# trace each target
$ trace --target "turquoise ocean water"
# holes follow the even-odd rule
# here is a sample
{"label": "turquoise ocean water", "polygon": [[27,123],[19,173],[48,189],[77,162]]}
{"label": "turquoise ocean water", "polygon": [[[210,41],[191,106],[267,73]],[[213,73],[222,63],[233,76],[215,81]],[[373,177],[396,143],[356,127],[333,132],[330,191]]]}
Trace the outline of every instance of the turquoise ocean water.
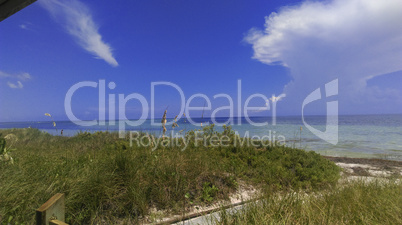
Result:
{"label": "turquoise ocean water", "polygon": [[[276,125],[273,125],[273,120],[269,117],[261,117],[249,118],[254,122],[268,122],[268,125],[262,126],[253,126],[244,118],[227,118],[216,118],[215,121],[219,123],[229,122],[233,129],[241,136],[247,135],[251,137],[255,135],[261,137],[284,140],[287,145],[314,151],[324,155],[337,156],[360,157],[379,158],[402,161],[402,115],[345,115],[338,118],[338,143],[335,145],[328,143],[316,136],[303,124],[301,116],[285,116],[276,118]],[[106,121],[104,125],[97,125],[86,127],[78,125],[70,121],[56,121],[57,133],[51,121],[31,121],[29,122],[0,122],[0,129],[17,128],[36,128],[54,135],[59,135],[62,129],[65,136],[72,136],[81,131],[87,131],[91,132],[100,131],[118,131],[120,127],[117,120],[113,126],[111,122]],[[136,131],[149,132],[157,135],[161,135],[161,125],[152,125],[150,120],[144,120],[140,126],[132,126],[126,125],[126,131]],[[305,122],[317,129],[323,131],[326,129],[326,116],[304,116]],[[199,129],[200,127],[192,124],[186,119],[181,118],[178,122],[179,127],[173,131]],[[203,124],[212,123],[211,118],[192,118],[198,125],[202,122]],[[215,126],[215,130],[222,131],[222,126]],[[156,123],[160,122],[160,119],[155,119]]]}

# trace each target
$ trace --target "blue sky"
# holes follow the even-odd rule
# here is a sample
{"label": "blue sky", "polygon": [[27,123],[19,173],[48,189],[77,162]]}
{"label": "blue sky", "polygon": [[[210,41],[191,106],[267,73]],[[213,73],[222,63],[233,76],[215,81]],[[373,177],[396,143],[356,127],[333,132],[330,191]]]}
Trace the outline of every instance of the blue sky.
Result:
{"label": "blue sky", "polygon": [[[331,1],[261,1],[247,0],[197,1],[171,0],[123,1],[112,4],[108,1],[75,1],[39,0],[0,23],[0,121],[22,121],[47,120],[43,113],[51,113],[56,120],[67,120],[64,103],[66,94],[73,85],[85,81],[98,82],[103,80],[117,84],[113,90],[106,89],[106,98],[110,94],[141,94],[150,104],[151,92],[151,82],[165,81],[174,83],[181,88],[187,100],[192,94],[201,93],[211,99],[212,109],[205,112],[206,116],[210,115],[213,109],[229,105],[226,99],[213,99],[214,95],[224,93],[232,97],[237,109],[237,82],[242,81],[242,105],[247,97],[255,93],[260,93],[269,97],[283,93],[287,96],[277,103],[277,115],[300,115],[303,100],[309,93],[335,79],[339,80],[338,100],[340,114],[402,113],[402,95],[400,89],[402,82],[402,30],[399,25],[402,20],[402,2],[394,0],[376,1],[341,0]],[[72,99],[72,110],[78,119],[97,119],[99,114],[98,88],[84,87],[75,92]],[[168,117],[174,117],[180,110],[180,97],[177,91],[167,86],[158,86],[155,92],[155,114],[161,116],[165,108],[169,106]],[[128,118],[139,118],[142,110],[140,102],[132,99],[123,107]],[[306,108],[305,114],[326,114],[326,100],[322,99]],[[270,116],[273,110],[255,110],[248,114],[256,116]],[[251,106],[262,107],[266,104],[260,97],[249,102]],[[197,98],[189,105],[203,107],[204,99]],[[227,116],[229,111],[222,110],[216,115]],[[193,112],[191,116],[199,116],[201,112]],[[107,102],[105,110],[108,116]]]}

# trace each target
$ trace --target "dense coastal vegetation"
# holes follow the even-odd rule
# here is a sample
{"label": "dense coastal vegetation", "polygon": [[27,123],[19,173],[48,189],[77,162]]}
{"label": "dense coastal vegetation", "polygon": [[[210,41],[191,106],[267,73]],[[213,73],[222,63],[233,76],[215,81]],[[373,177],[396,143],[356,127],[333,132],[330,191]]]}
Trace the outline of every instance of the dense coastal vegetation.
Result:
{"label": "dense coastal vegetation", "polygon": [[[376,186],[352,185],[348,188],[339,188],[337,185],[341,170],[332,162],[315,153],[288,147],[266,141],[245,140],[235,135],[230,127],[225,127],[223,132],[215,132],[213,125],[205,127],[200,132],[194,131],[187,132],[183,138],[158,137],[163,141],[153,141],[159,138],[145,133],[137,133],[137,140],[142,140],[141,145],[132,141],[134,137],[119,138],[118,133],[102,132],[91,133],[81,132],[72,137],[54,136],[36,129],[15,129],[1,130],[2,137],[13,133],[17,139],[13,145],[16,150],[10,153],[15,162],[0,161],[0,219],[1,223],[22,224],[32,224],[35,217],[35,209],[56,193],[66,193],[66,222],[70,224],[113,223],[120,221],[139,222],[154,209],[177,214],[183,213],[189,206],[210,204],[219,200],[226,200],[242,184],[250,185],[261,191],[266,201],[275,203],[256,205],[240,215],[226,215],[223,223],[233,224],[259,223],[270,217],[270,222],[311,223],[328,221],[334,223],[381,221],[384,217],[401,221],[398,211],[401,207],[393,203],[401,203],[400,185]],[[290,194],[295,193],[322,193],[323,198],[312,197],[307,204],[301,203],[306,200]],[[187,149],[175,144],[187,141]],[[283,198],[273,198],[274,193],[284,194]],[[347,213],[339,221],[335,218],[342,213]],[[363,210],[350,209],[349,202],[351,207],[358,207]]]}

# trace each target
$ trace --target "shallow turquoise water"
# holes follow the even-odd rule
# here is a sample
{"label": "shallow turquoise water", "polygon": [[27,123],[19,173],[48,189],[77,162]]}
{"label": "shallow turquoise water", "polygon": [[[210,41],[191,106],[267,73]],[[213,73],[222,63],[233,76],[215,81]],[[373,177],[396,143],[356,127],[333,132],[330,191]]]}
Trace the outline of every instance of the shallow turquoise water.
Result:
{"label": "shallow turquoise water", "polygon": [[[324,155],[339,156],[360,157],[381,158],[402,161],[402,115],[350,115],[346,116],[339,116],[338,129],[338,143],[335,145],[328,143],[315,135],[303,124],[301,116],[276,117],[276,125],[273,125],[272,118],[266,117],[250,118],[254,122],[268,122],[268,125],[262,126],[253,126],[248,121],[243,118],[232,118],[231,122],[229,118],[216,118],[215,121],[219,123],[229,122],[228,124],[241,136],[252,136],[268,138],[284,141],[287,145],[315,151]],[[78,125],[70,121],[56,121],[57,125],[57,133],[51,121],[33,121],[31,122],[6,122],[0,123],[0,129],[13,128],[25,128],[29,127],[36,128],[55,135],[60,135],[60,131],[63,130],[63,135],[68,136],[72,136],[81,131],[86,131],[93,132],[101,130],[118,131],[120,126],[117,121],[113,126],[111,122],[105,122],[105,125],[97,125],[86,127]],[[152,125],[150,120],[144,120],[140,126],[132,126],[126,125],[126,131],[138,131],[149,132],[157,135],[161,135],[161,124]],[[193,118],[197,125],[190,124],[187,119],[182,118],[178,123],[179,127],[174,129],[174,131],[185,130],[200,129],[200,123],[206,124],[213,121],[209,118]],[[325,131],[326,127],[326,116],[306,116],[304,119],[308,124],[318,130]],[[216,130],[221,131],[222,126],[215,126]],[[160,122],[160,119],[155,119],[156,124]]]}

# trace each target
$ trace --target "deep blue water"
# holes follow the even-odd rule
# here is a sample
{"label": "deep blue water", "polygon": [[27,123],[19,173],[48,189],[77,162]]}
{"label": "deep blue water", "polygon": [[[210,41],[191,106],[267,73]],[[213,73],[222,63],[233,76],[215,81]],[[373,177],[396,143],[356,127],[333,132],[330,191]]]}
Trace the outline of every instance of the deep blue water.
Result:
{"label": "deep blue water", "polygon": [[[261,137],[265,135],[275,139],[281,136],[288,146],[293,146],[300,147],[307,150],[312,150],[324,155],[358,157],[382,158],[402,161],[402,115],[345,115],[338,118],[339,129],[338,131],[339,139],[336,145],[330,144],[316,136],[305,127],[300,116],[285,116],[276,118],[276,125],[273,125],[273,120],[269,117],[260,117],[250,118],[252,122],[257,123],[268,122],[267,126],[253,126],[244,118],[215,118],[216,123],[223,123],[227,122],[241,136],[248,134],[250,137],[254,135]],[[56,121],[57,126],[54,128],[51,121],[34,121],[30,122],[0,122],[0,129],[15,128],[36,128],[55,135],[60,135],[60,131],[63,130],[63,135],[68,136],[72,136],[81,131],[87,131],[91,132],[100,131],[119,131],[119,125],[118,121],[113,125],[106,121],[105,125],[98,125],[87,127],[80,126],[70,121]],[[130,126],[126,124],[126,130],[149,132],[157,135],[161,135],[161,124],[152,126],[150,120],[144,120],[142,124],[138,126]],[[326,116],[305,116],[305,122],[317,129],[323,131],[326,129]],[[201,127],[193,125],[186,119],[182,118],[178,123],[179,127],[173,131],[198,129]],[[202,121],[205,127],[205,124],[214,122],[211,118],[193,118],[191,119],[199,125]],[[221,131],[222,126],[215,126],[216,130]],[[155,119],[155,123],[159,123],[161,119]],[[169,122],[174,119],[168,119]]]}

